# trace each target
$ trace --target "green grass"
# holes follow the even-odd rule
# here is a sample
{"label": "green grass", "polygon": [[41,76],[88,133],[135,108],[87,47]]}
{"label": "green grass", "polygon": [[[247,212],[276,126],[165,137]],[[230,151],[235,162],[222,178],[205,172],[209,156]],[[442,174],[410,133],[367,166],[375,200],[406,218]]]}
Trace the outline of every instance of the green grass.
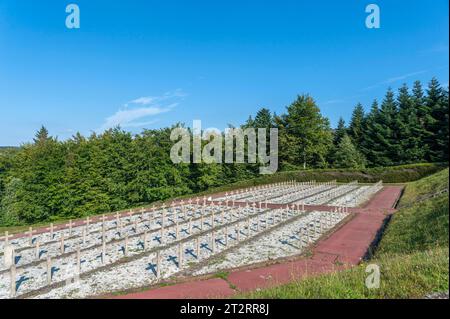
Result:
{"label": "green grass", "polygon": [[414,204],[422,198],[425,198],[441,190],[449,188],[449,169],[447,168],[437,173],[414,182],[408,184],[405,189],[404,193],[399,203],[399,208],[409,206]]}
{"label": "green grass", "polygon": [[435,198],[429,199],[407,208],[401,209],[393,216],[375,254],[381,254],[385,253],[398,254],[430,249],[435,247],[448,246],[449,242],[449,201],[446,193]]}
{"label": "green grass", "polygon": [[[449,205],[448,194],[431,197],[435,193],[448,187],[448,168],[433,175],[408,184],[398,206],[404,207],[394,214],[385,232],[373,258],[366,263],[345,271],[328,274],[276,287],[238,296],[248,298],[336,298],[340,299],[355,298],[421,298],[430,293],[448,291],[449,281]],[[365,280],[368,275],[365,271],[367,264],[376,264],[381,268],[380,289],[368,289],[365,284]]]}
{"label": "green grass", "polygon": [[336,299],[409,298],[421,298],[429,293],[447,291],[448,287],[449,265],[449,253],[448,248],[440,248],[435,250],[416,252],[412,254],[392,256],[384,255],[370,262],[379,266],[381,272],[379,289],[368,289],[364,283],[369,273],[365,272],[367,264],[363,264],[349,270],[311,278],[277,287],[240,295],[237,298],[296,299]]}

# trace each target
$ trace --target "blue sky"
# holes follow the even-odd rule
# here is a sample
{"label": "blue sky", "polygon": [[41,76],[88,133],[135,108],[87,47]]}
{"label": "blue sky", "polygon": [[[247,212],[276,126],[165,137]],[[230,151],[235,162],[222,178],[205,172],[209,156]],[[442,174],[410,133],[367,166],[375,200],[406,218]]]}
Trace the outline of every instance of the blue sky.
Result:
{"label": "blue sky", "polygon": [[[314,97],[322,111],[335,127],[340,115],[347,121],[356,102],[362,102],[367,110],[374,98],[381,99],[389,85],[396,89],[404,82],[410,84],[417,79],[427,82],[435,75],[443,85],[448,85],[448,0],[292,1],[142,1],[47,0],[35,1],[0,0],[0,145],[18,145],[31,140],[35,132],[42,124],[62,140],[79,131],[85,135],[120,123],[127,130],[138,132],[143,128],[158,128],[180,121],[190,125],[194,119],[201,119],[204,127],[225,128],[229,123],[238,125],[262,106],[280,113],[298,94],[309,93]],[[65,27],[65,6],[75,2],[81,10],[81,29],[70,30]],[[381,29],[365,28],[365,6],[371,3],[377,3],[381,10]]]}

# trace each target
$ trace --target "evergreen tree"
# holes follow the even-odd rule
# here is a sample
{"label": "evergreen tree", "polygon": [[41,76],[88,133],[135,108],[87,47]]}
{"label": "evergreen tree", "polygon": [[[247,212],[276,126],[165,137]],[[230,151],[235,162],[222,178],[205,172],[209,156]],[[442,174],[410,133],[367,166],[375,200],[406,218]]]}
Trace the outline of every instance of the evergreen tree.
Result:
{"label": "evergreen tree", "polygon": [[277,125],[279,129],[279,144],[284,146],[279,152],[282,161],[295,165],[301,165],[304,169],[308,167],[323,167],[327,166],[326,157],[332,144],[332,132],[328,120],[322,116],[314,100],[309,95],[303,95],[298,97],[291,105],[287,107],[287,113],[276,118]]}
{"label": "evergreen tree", "polygon": [[337,128],[335,129],[334,134],[334,145],[337,146],[339,145],[342,139],[347,133],[347,129],[345,125],[345,122],[342,117],[341,117],[338,122]]}
{"label": "evergreen tree", "polygon": [[271,113],[269,109],[263,108],[257,112],[257,113],[253,122],[253,127],[258,128],[269,128],[273,127],[273,118]]}
{"label": "evergreen tree", "polygon": [[385,154],[385,150],[381,141],[379,133],[380,110],[379,109],[378,103],[375,99],[371,107],[371,111],[367,115],[364,120],[364,132],[363,139],[361,143],[361,150],[368,162],[369,166],[382,166],[388,159],[384,158]]}
{"label": "evergreen tree", "polygon": [[431,138],[433,133],[430,130],[431,124],[433,120],[431,116],[431,111],[427,105],[425,95],[423,91],[422,85],[420,81],[415,81],[412,92],[412,102],[416,111],[417,116],[420,127],[420,142],[422,146],[422,150],[424,153],[425,160],[429,160],[429,147],[428,143]]}
{"label": "evergreen tree", "polygon": [[360,169],[365,167],[365,163],[366,161],[364,157],[357,149],[353,144],[351,139],[346,133],[340,142],[334,155],[335,160],[333,165],[337,168],[347,168]]}
{"label": "evergreen tree", "polygon": [[405,164],[408,163],[415,163],[423,161],[425,154],[421,141],[422,129],[413,98],[410,96],[408,88],[405,83],[399,90],[398,99],[397,97],[399,111],[397,120],[398,134],[398,138],[400,149],[398,156],[399,163]]}
{"label": "evergreen tree", "polygon": [[35,138],[33,139],[35,144],[43,143],[47,141],[49,138],[49,133],[47,129],[43,126],[41,126],[41,127],[35,135]]}
{"label": "evergreen tree", "polygon": [[364,137],[365,132],[364,131],[364,123],[365,113],[362,104],[358,103],[355,107],[352,114],[351,119],[348,130],[348,133],[356,147],[360,148]]}
{"label": "evergreen tree", "polygon": [[376,126],[378,133],[378,142],[381,147],[379,151],[383,150],[377,164],[381,166],[391,166],[399,163],[400,146],[398,136],[398,110],[393,91],[389,88],[382,103]]}
{"label": "evergreen tree", "polygon": [[431,133],[425,141],[429,146],[429,153],[428,157],[430,161],[435,162],[448,160],[448,141],[448,94],[440,85],[437,79],[433,78],[429,84],[427,91],[426,106],[430,113],[430,119],[428,122],[428,129]]}
{"label": "evergreen tree", "polygon": [[449,90],[447,86],[447,89],[444,89],[440,105],[441,106],[440,110],[441,116],[440,114],[438,125],[437,124],[438,129],[436,135],[437,135],[436,142],[436,147],[438,154],[437,154],[440,162],[449,162]]}

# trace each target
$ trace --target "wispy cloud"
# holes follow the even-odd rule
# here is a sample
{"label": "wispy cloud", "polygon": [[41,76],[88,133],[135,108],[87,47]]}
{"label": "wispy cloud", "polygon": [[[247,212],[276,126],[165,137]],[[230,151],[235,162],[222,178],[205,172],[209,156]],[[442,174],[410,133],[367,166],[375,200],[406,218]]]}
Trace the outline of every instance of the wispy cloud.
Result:
{"label": "wispy cloud", "polygon": [[159,119],[149,119],[150,117],[169,112],[179,104],[179,103],[186,95],[182,90],[178,89],[178,90],[167,92],[160,96],[145,96],[134,99],[124,104],[122,108],[112,115],[106,118],[102,126],[96,131],[100,132],[118,126],[125,128],[130,127],[140,127],[156,123]]}
{"label": "wispy cloud", "polygon": [[332,105],[336,104],[349,103],[354,103],[354,100],[366,95],[363,94],[356,94],[358,95],[354,95],[343,98],[339,98],[327,100],[319,104],[322,106]]}
{"label": "wispy cloud", "polygon": [[362,89],[361,91],[367,91],[381,86],[390,84],[412,77],[429,72],[429,70],[422,70],[420,71],[414,72],[398,76],[393,77],[381,82],[375,84],[368,87]]}
{"label": "wispy cloud", "polygon": [[322,103],[320,104],[323,106],[335,104],[342,103],[346,101],[343,99],[332,99],[334,100],[329,100]]}

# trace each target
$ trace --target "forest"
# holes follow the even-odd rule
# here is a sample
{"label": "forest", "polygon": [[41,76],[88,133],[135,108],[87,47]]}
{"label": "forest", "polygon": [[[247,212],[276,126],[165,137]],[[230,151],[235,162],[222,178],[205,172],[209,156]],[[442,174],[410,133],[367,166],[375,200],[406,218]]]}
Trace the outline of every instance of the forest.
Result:
{"label": "forest", "polygon": [[[259,177],[259,164],[173,164],[170,158],[170,150],[174,142],[170,140],[171,129],[184,124],[177,123],[170,127],[155,129],[145,129],[138,134],[133,134],[118,127],[86,136],[78,133],[63,142],[50,135],[45,126],[39,129],[31,143],[24,144],[17,148],[0,148],[0,226],[22,225],[46,221],[78,217],[119,210],[173,197],[200,192],[214,187]],[[242,123],[240,127],[279,128],[279,166],[281,171],[286,171],[322,168],[360,169],[418,163],[448,163],[449,119],[449,91],[434,78],[425,87],[417,80],[411,89],[404,84],[396,93],[389,88],[381,102],[374,100],[367,113],[361,104],[356,104],[348,124],[341,118],[337,127],[332,129],[329,120],[321,112],[313,97],[300,94],[279,116],[265,107]]]}

